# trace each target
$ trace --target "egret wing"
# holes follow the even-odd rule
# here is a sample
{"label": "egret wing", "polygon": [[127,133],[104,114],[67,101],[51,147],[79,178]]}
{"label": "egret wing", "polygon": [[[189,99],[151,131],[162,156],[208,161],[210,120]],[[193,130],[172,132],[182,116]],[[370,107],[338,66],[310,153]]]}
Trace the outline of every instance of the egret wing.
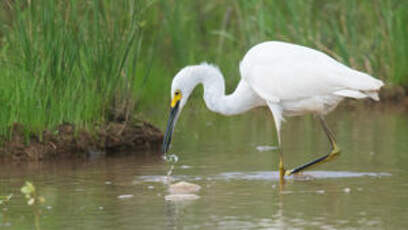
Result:
{"label": "egret wing", "polygon": [[271,63],[267,65],[258,64],[253,66],[246,76],[245,79],[252,88],[262,97],[270,101],[289,100],[293,100],[315,96],[322,95],[326,95],[347,88],[336,75],[330,68],[315,68],[314,64],[305,62],[295,63],[283,60],[281,60],[276,63]]}
{"label": "egret wing", "polygon": [[248,51],[241,63],[240,68],[242,78],[262,97],[267,100],[274,102],[281,100],[294,100],[316,96],[332,94],[338,91],[346,90],[363,91],[367,91],[378,90],[384,83],[364,73],[352,69],[335,60],[322,52],[305,47],[281,42],[272,41],[259,44]]}

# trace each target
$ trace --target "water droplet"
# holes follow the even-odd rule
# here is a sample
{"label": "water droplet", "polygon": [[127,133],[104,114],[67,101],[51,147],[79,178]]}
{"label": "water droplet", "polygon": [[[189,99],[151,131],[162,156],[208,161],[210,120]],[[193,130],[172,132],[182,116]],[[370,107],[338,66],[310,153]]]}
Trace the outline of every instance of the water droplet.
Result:
{"label": "water droplet", "polygon": [[272,189],[274,189],[276,188],[276,184],[272,184],[271,188],[272,186]]}
{"label": "water droplet", "polygon": [[178,161],[178,156],[174,154],[165,154],[164,156],[163,154],[163,159],[167,161],[168,162],[173,163],[177,163]]}

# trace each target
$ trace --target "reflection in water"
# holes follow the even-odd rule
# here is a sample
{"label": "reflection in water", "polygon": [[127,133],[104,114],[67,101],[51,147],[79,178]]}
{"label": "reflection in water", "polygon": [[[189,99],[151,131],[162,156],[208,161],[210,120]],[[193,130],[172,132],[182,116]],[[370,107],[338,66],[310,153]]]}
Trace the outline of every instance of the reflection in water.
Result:
{"label": "reflection in water", "polygon": [[188,199],[184,199],[176,200],[178,199],[175,199],[171,200],[166,200],[165,203],[165,207],[167,219],[167,229],[170,230],[179,230],[183,229],[184,223],[183,224],[183,219],[185,215],[185,213],[190,205],[192,205],[195,199],[190,200]]}
{"label": "reflection in water", "polygon": [[[278,180],[278,154],[276,150],[258,151],[258,146],[276,146],[276,136],[269,110],[256,110],[245,115],[225,118],[205,111],[185,110],[175,131],[172,152],[176,152],[179,159],[172,173],[172,183],[184,181],[200,185],[202,189],[195,194],[201,198],[195,200],[171,201],[165,199],[170,194],[166,180],[169,164],[155,153],[144,153],[136,157],[101,158],[90,160],[3,164],[0,173],[0,195],[14,193],[13,199],[8,204],[6,215],[0,213],[0,223],[7,217],[8,226],[1,225],[0,229],[32,229],[32,212],[19,190],[26,180],[32,180],[47,201],[42,208],[41,225],[44,229],[139,229],[143,230],[170,229],[372,229],[404,229],[408,224],[406,213],[408,206],[408,140],[408,117],[405,113],[364,109],[355,112],[338,110],[327,119],[336,134],[340,146],[343,150],[342,155],[334,162],[304,173],[303,177],[289,177],[281,191]],[[289,168],[314,158],[329,147],[318,123],[310,117],[295,118],[283,126],[285,158]],[[200,121],[204,120],[213,125],[207,126]]]}

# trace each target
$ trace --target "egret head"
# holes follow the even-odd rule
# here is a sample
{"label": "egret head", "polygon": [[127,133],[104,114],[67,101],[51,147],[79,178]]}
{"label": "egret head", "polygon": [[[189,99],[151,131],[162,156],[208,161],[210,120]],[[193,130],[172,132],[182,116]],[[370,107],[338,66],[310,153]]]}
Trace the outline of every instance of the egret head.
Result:
{"label": "egret head", "polygon": [[179,71],[173,79],[171,89],[171,94],[170,113],[166,130],[163,142],[162,149],[162,153],[167,153],[170,145],[171,139],[175,124],[177,120],[182,109],[186,103],[190,95],[194,88],[198,83],[197,78],[193,77],[194,66],[186,67]]}

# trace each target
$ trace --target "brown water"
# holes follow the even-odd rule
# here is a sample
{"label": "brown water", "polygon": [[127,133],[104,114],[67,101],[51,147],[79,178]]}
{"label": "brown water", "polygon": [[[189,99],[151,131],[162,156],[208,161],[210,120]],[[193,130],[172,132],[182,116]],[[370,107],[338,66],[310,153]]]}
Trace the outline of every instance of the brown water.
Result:
{"label": "brown water", "polygon": [[[154,153],[144,153],[137,156],[125,156],[113,158],[94,156],[90,160],[29,163],[9,163],[1,165],[0,178],[0,195],[15,194],[0,215],[0,229],[33,229],[33,211],[19,191],[25,180],[33,181],[41,195],[47,199],[41,207],[40,229],[408,229],[408,114],[392,109],[339,109],[328,117],[328,122],[336,134],[339,146],[343,149],[341,158],[307,172],[308,178],[288,178],[284,186],[280,187],[277,174],[278,154],[277,150],[257,151],[258,146],[276,146],[276,136],[271,117],[267,110],[261,109],[237,117],[224,117],[205,111],[185,110],[177,125],[171,152],[179,157],[173,173],[173,179],[178,182],[182,180],[201,185],[200,199],[189,201],[167,201],[163,198],[168,195],[167,186],[162,181],[170,166],[159,157],[153,157]],[[288,119],[283,128],[283,146],[286,164],[293,167],[315,158],[328,151],[328,142],[317,121],[310,116]]]}

